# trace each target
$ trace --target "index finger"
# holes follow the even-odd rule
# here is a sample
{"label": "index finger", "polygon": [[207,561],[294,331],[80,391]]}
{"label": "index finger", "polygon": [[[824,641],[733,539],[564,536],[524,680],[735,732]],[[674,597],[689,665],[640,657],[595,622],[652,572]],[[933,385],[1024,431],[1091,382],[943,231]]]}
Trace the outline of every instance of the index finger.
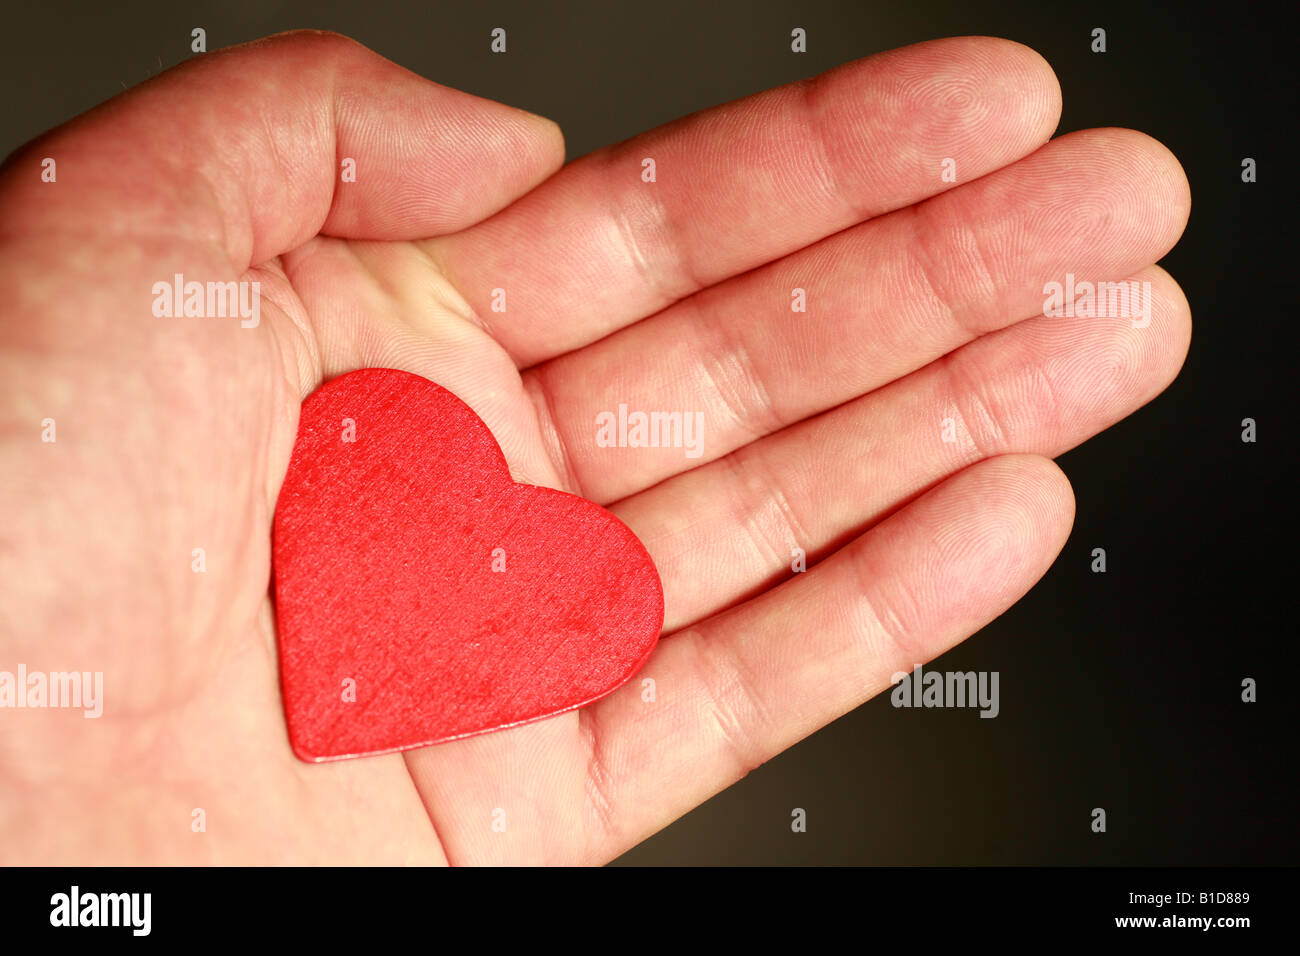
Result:
{"label": "index finger", "polygon": [[969,37],[922,43],[850,63],[817,77],[768,91],[691,116],[578,160],[500,214],[466,231],[425,244],[428,250],[521,369],[590,343],[704,287],[773,260],[875,215],[906,206],[1022,158],[1047,140],[1058,122],[1061,95],[1054,74],[1042,57],[1025,46],[999,38]]}

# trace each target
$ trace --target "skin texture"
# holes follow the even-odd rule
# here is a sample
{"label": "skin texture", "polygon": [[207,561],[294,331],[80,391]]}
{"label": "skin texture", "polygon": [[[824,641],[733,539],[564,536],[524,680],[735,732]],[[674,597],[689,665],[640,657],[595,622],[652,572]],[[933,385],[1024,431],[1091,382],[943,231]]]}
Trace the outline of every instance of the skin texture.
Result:
{"label": "skin texture", "polygon": [[[640,841],[780,751],[886,688],[893,673],[932,659],[998,616],[1045,573],[1069,534],[1072,489],[1051,460],[1157,396],[1179,371],[1191,336],[1188,303],[1156,261],[1175,244],[1189,215],[1189,186],[1175,157],[1143,133],[1105,128],[1049,139],[1059,118],[1060,89],[1048,65],[1027,47],[994,38],[946,39],[903,48],[696,115],[565,165],[560,130],[549,120],[427,82],[338,35],[295,32],[197,58],[51,132],[11,157],[0,173],[0,581],[0,669],[104,671],[105,716],[58,709],[0,711],[0,863],[602,863]],[[611,507],[645,542],[665,582],[666,635],[639,678],[591,707],[513,730],[373,759],[308,766],[291,755],[283,726],[270,583],[271,516],[295,437],[299,402],[329,377],[370,365],[408,369],[453,390],[489,424],[518,480],[569,490]],[[262,323],[152,316],[152,286],[179,271],[188,279],[261,281]],[[1153,320],[1042,317],[1043,285],[1069,272],[1086,279],[1151,281]],[[596,447],[595,414],[628,407],[705,412],[704,451]],[[357,182],[339,183],[340,158],[357,159]],[[39,181],[45,156],[57,159],[58,183]],[[641,182],[641,158],[655,158],[658,182]],[[791,574],[793,548],[808,552],[808,572]],[[790,311],[794,287],[807,289],[808,312]],[[40,441],[42,419],[57,420],[57,443]],[[958,183],[941,181],[942,159],[955,158]],[[491,311],[492,289],[507,290],[507,312]],[[191,571],[193,548],[206,549],[206,574]],[[656,702],[642,701],[642,677],[656,680]],[[940,440],[942,419],[954,419],[957,442]],[[191,831],[193,809],[205,810],[206,832]]]}

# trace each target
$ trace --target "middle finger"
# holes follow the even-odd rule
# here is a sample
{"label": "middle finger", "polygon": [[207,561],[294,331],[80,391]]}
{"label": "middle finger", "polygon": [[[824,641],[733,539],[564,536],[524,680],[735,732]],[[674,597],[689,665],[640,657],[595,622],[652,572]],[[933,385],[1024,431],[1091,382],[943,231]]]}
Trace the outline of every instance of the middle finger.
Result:
{"label": "middle finger", "polygon": [[[597,502],[617,500],[912,372],[978,336],[1008,326],[1042,308],[1044,283],[1071,273],[1091,281],[1116,281],[1157,260],[1174,245],[1186,221],[1190,203],[1187,181],[1174,155],[1149,136],[1129,130],[1099,129],[1064,136],[1017,163],[916,206],[856,226],[761,268],[706,290],[593,345],[538,366],[525,374],[525,383],[553,433],[570,485]],[[798,289],[804,290],[807,312],[793,311]],[[637,412],[658,426],[637,430]]]}

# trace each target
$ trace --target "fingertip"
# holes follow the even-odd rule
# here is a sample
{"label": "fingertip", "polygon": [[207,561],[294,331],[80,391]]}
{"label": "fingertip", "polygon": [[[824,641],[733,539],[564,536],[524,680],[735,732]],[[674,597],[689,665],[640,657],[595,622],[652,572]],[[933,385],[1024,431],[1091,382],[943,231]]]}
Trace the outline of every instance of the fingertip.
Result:
{"label": "fingertip", "polygon": [[1007,77],[1010,87],[1023,96],[1027,117],[1036,120],[1039,128],[1046,127],[1049,135],[1059,121],[1063,100],[1059,79],[1048,60],[1034,48],[1014,40],[992,36],[971,36],[954,39],[969,43],[967,55],[979,57]]}
{"label": "fingertip", "polygon": [[1066,475],[1053,460],[1044,456],[1030,453],[1016,453],[996,456],[985,460],[978,481],[991,487],[1017,487],[1023,489],[1021,493],[1010,496],[1006,499],[1014,508],[1043,517],[1065,512],[1072,521],[1075,504],[1072,487]]}
{"label": "fingertip", "polygon": [[1151,283],[1152,325],[1159,337],[1150,361],[1151,368],[1147,374],[1148,387],[1143,399],[1150,400],[1165,390],[1178,376],[1189,352],[1192,333],[1192,320],[1190,303],[1180,285],[1169,272],[1157,265],[1151,265],[1136,277],[1140,281]]}
{"label": "fingertip", "polygon": [[534,135],[538,142],[539,153],[548,160],[548,165],[556,169],[564,163],[566,146],[563,130],[557,121],[543,115],[524,110],[519,110],[534,129]]}
{"label": "fingertip", "polygon": [[1182,164],[1171,150],[1157,139],[1141,131],[1120,127],[1104,127],[1083,131],[1083,135],[1091,136],[1098,145],[1094,147],[1105,154],[1108,162],[1123,166],[1128,179],[1146,199],[1146,207],[1160,212],[1165,218],[1163,225],[1171,239],[1169,246],[1180,236],[1190,216],[1191,196],[1190,184]]}
{"label": "fingertip", "polygon": [[566,146],[562,129],[557,122],[547,117],[521,109],[512,108],[518,116],[519,124],[517,132],[518,150],[528,158],[520,163],[521,178],[519,184],[521,194],[549,178],[563,166],[566,158]]}
{"label": "fingertip", "polygon": [[1025,153],[1048,140],[1059,123],[1062,106],[1062,93],[1058,77],[1048,61],[1033,48],[1013,40],[991,36],[965,36],[926,41],[898,51],[914,50],[921,61],[929,63],[936,77],[958,86],[981,91],[995,104],[1006,133],[1013,136],[1020,152]]}
{"label": "fingertip", "polygon": [[1037,579],[1051,564],[1067,540],[1074,521],[1076,503],[1071,484],[1062,470],[1050,459],[1036,454],[1007,454],[985,459],[957,474],[945,503],[959,519],[954,526],[961,527],[963,521],[971,537],[960,545],[983,555],[980,560],[998,568],[998,575],[1008,586]]}
{"label": "fingertip", "polygon": [[1054,556],[1064,544],[1071,530],[1076,512],[1077,503],[1070,480],[1063,470],[1052,459],[1039,455],[1026,454],[1008,456],[1017,459],[1015,463],[1021,470],[1031,494],[1026,499],[1034,509],[1048,545],[1055,541]]}

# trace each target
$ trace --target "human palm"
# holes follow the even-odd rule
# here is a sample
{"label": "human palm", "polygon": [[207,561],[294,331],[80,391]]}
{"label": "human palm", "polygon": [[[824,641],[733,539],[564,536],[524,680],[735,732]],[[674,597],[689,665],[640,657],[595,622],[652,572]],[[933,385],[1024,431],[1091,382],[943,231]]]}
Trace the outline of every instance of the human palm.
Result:
{"label": "human palm", "polygon": [[[6,515],[0,569],[7,586],[0,660],[36,671],[104,671],[104,714],[12,709],[0,723],[0,844],[5,862],[604,862],[995,618],[1043,574],[1067,538],[1074,506],[1068,482],[1049,459],[1122,418],[1161,391],[1179,370],[1190,332],[1186,300],[1155,262],[1174,244],[1188,217],[1189,189],[1174,157],[1134,131],[1088,130],[1047,143],[1059,116],[1059,90],[1047,64],[1021,45],[980,37],[907,47],[689,118],[569,164],[550,121],[425,82],[336,35],[288,34],[197,59],[29,144],[3,168],[0,354]],[[639,677],[591,706],[532,724],[400,754],[312,765],[293,757],[284,731],[270,586],[272,513],[295,439],[299,402],[328,378],[362,367],[399,367],[435,381],[465,400],[493,430],[517,480],[565,489],[609,506],[645,542],[665,584],[665,636]],[[1151,325],[1120,318],[1043,318],[1042,286],[1065,276],[1151,282]],[[260,323],[153,315],[154,285],[180,273],[188,280],[260,282]],[[619,408],[704,413],[699,457],[680,447],[609,447],[596,440],[596,417]],[[40,180],[45,158],[56,160],[56,181]]]}

